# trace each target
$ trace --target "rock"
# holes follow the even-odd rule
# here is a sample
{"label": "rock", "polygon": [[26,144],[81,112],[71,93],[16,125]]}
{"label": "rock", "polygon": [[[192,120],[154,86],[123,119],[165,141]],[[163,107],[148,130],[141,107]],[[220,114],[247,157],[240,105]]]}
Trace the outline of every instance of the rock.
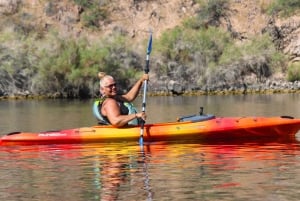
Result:
{"label": "rock", "polygon": [[170,80],[167,86],[168,90],[169,91],[174,95],[182,95],[184,92],[184,86],[182,86],[179,82],[172,80]]}
{"label": "rock", "polygon": [[292,61],[296,61],[300,60],[300,18],[299,16],[296,16],[282,20],[280,19],[275,20],[275,19],[270,20],[267,26],[263,30],[263,32],[266,31],[272,36],[275,43],[278,47],[280,49],[286,54],[290,55]]}

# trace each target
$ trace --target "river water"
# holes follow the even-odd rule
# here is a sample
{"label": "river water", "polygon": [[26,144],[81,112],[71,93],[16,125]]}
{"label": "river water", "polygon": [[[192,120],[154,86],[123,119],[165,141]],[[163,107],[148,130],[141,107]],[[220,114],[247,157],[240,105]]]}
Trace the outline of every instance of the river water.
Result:
{"label": "river water", "polygon": [[[53,145],[0,147],[0,200],[15,201],[44,201],[69,200],[76,201],[99,200],[226,200],[298,200],[300,195],[300,142],[252,142],[216,144],[202,144],[198,142],[179,142],[168,144],[163,142],[147,145],[141,151],[138,143],[121,143],[76,145]],[[149,123],[174,120],[179,116],[199,113],[199,107],[204,107],[204,112],[218,116],[276,116],[285,115],[300,117],[299,101],[300,94],[275,94],[273,95],[259,95],[176,97],[147,97],[147,104],[146,109]],[[96,122],[91,112],[92,100],[20,100],[8,101],[0,101],[0,135],[14,131],[43,131],[94,125]],[[140,97],[134,104],[138,107],[142,105]]]}

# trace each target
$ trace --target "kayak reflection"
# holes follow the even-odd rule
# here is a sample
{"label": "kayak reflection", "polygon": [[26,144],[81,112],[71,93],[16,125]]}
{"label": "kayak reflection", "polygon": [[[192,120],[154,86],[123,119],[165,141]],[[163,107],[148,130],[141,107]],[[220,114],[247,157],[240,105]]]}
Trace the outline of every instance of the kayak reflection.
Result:
{"label": "kayak reflection", "polygon": [[[259,142],[261,143],[230,143],[210,144],[188,143],[155,143],[145,145],[142,151],[137,143],[128,143],[56,145],[18,146],[1,147],[0,151],[2,162],[0,166],[0,177],[6,179],[10,186],[18,186],[18,191],[6,198],[13,200],[19,196],[39,198],[41,200],[48,200],[51,195],[53,200],[61,198],[70,199],[67,194],[71,194],[74,200],[148,200],[164,198],[183,200],[197,198],[206,193],[206,189],[213,191],[220,189],[235,188],[251,189],[259,183],[266,185],[276,174],[282,174],[282,169],[287,167],[281,164],[286,164],[287,156],[289,164],[296,160],[300,150],[298,143]],[[10,192],[12,188],[4,187],[1,192]],[[268,167],[276,167],[271,173]],[[49,195],[44,193],[46,190],[53,193]],[[31,179],[24,182],[24,178]],[[258,196],[263,192],[258,191]]]}

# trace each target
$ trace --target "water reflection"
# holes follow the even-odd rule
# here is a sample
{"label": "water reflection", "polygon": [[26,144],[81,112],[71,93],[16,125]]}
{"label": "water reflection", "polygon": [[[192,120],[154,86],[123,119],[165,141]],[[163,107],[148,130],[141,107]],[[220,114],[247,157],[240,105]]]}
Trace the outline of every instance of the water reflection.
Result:
{"label": "water reflection", "polygon": [[274,143],[256,144],[258,143],[245,144],[183,144],[179,143],[171,144],[158,143],[147,145],[142,152],[137,144],[121,144],[64,145],[19,147],[1,147],[0,155],[2,162],[0,166],[0,177],[2,181],[0,185],[0,200],[18,200],[21,196],[23,200],[153,200],[240,200],[244,199],[249,200],[296,200],[295,196],[298,192],[300,179],[299,168],[299,144],[295,143],[288,144]]}
{"label": "water reflection", "polygon": [[[157,143],[149,145],[142,151],[136,143],[76,145],[22,146],[0,147],[0,180],[0,200],[14,201],[19,200],[33,201],[38,200],[72,200],[77,201],[98,200],[231,200],[299,200],[300,174],[299,141],[290,142],[261,142],[226,144],[214,144],[188,143],[180,142],[172,144]],[[287,115],[300,117],[299,94],[279,94],[276,95],[217,96],[181,97],[147,97],[147,104],[148,122],[174,121],[178,116],[198,113],[200,105],[205,108],[205,112],[222,116],[270,116]],[[87,101],[53,100],[19,100],[15,101],[0,101],[0,135],[5,133],[19,130],[24,131],[40,131],[79,127],[92,125],[96,123],[91,111],[92,100]],[[138,108],[142,101],[137,99],[135,104]]]}

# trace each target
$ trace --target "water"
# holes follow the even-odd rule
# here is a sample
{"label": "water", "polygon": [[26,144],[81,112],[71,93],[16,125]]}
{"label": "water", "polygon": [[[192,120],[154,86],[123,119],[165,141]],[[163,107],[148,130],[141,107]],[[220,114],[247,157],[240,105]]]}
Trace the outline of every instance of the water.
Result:
{"label": "water", "polygon": [[[210,144],[204,144],[193,142],[187,143],[179,142],[168,144],[162,142],[146,145],[142,151],[137,143],[122,143],[75,145],[53,145],[0,147],[0,200],[15,201],[34,201],[41,200],[45,201],[68,200],[78,201],[95,200],[210,200],[298,200],[300,193],[300,145],[297,141],[288,143],[278,142],[273,142]],[[219,116],[268,116],[287,115],[300,117],[300,111],[297,106],[300,97],[296,94],[279,94],[274,95],[186,97],[151,97],[147,99],[148,122],[165,121],[171,121],[181,115],[198,113],[200,106],[204,106],[205,112],[215,114]],[[91,114],[91,101],[44,100],[21,101],[0,101],[0,133],[22,130],[39,131],[93,125],[95,121]]]}
{"label": "water", "polygon": [[147,147],[145,152],[141,152],[138,146],[131,144],[120,144],[68,145],[20,147],[8,148],[1,148],[0,156],[2,161],[0,167],[0,200],[76,200],[80,201],[93,200],[231,200],[298,200],[299,196],[300,171],[299,144],[282,144],[278,143],[260,144],[233,144],[217,145],[179,144],[154,144]]}
{"label": "water", "polygon": [[[148,119],[147,120],[148,123],[158,122],[173,121],[178,117],[184,115],[197,114],[202,106],[204,107],[204,112],[218,116],[274,116],[287,115],[296,117],[300,117],[300,109],[299,105],[300,94],[277,94],[273,95],[220,96],[174,97],[148,97],[146,107]],[[6,133],[16,131],[36,131],[54,130],[68,128],[75,128],[85,126],[96,125],[96,121],[92,114],[92,100],[83,101],[75,100],[17,100],[15,101],[0,101],[0,135]],[[142,101],[139,97],[135,102],[136,107],[141,111]]]}

